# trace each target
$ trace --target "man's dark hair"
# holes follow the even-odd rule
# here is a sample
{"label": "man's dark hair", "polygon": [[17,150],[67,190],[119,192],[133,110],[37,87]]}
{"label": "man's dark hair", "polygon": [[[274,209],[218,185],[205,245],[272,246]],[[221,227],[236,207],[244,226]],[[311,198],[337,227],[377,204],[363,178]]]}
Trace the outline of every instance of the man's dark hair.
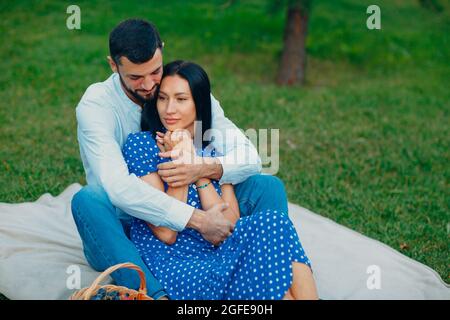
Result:
{"label": "man's dark hair", "polygon": [[162,48],[162,43],[158,32],[155,26],[151,23],[141,19],[129,19],[122,22],[113,29],[110,34],[109,41],[110,56],[116,64],[120,64],[120,58],[124,56],[128,58],[132,63],[139,64],[149,61],[154,55],[157,48]]}
{"label": "man's dark hair", "polygon": [[[207,74],[204,69],[195,63],[179,60],[168,63],[164,67],[161,83],[165,77],[177,75],[184,79],[188,82],[195,105],[196,109],[196,120],[202,122],[202,130],[201,134],[203,148],[208,145],[208,141],[204,141],[206,131],[211,129],[212,114],[211,107],[211,93],[210,82]],[[158,113],[156,104],[159,91],[159,86],[155,94],[155,98],[144,106],[141,118],[141,131],[150,131],[154,137],[157,131],[163,131],[163,126]]]}

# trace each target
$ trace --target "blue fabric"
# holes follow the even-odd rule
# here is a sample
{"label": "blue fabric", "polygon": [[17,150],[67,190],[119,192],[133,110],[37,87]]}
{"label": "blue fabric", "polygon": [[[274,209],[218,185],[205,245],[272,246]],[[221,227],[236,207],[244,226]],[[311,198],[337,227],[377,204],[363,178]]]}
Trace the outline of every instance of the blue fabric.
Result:
{"label": "blue fabric", "polygon": [[[112,266],[120,263],[129,262],[136,264],[144,271],[146,277],[147,287],[147,293],[155,299],[157,299],[166,294],[161,285],[144,263],[135,245],[127,236],[130,230],[131,225],[131,221],[123,220],[119,219],[116,209],[111,202],[107,194],[103,188],[97,185],[89,185],[84,187],[73,197],[71,205],[72,213],[83,243],[84,253],[89,264],[97,271],[103,271]],[[123,286],[134,289],[139,289],[140,280],[135,270],[121,269],[110,274],[117,285]]]}
{"label": "blue fabric", "polygon": [[[238,188],[236,194],[244,199],[240,206],[244,216],[239,219],[231,236],[217,248],[205,240],[197,231],[187,228],[179,233],[175,244],[169,246],[157,239],[144,221],[134,218],[132,224],[130,235],[145,263],[165,289],[171,299],[202,299],[206,300],[221,299],[282,299],[292,282],[292,261],[304,263],[310,266],[310,262],[303,249],[294,227],[287,214],[287,201],[281,203],[277,200],[285,200],[284,188],[274,179],[257,178]],[[155,140],[147,131],[129,135],[124,148],[124,157],[131,173],[141,176],[157,171],[156,166],[164,160],[157,155],[158,149]],[[268,182],[278,186],[273,190],[275,201],[259,199],[264,192],[256,193],[250,188],[261,181]],[[193,183],[189,188],[187,203],[201,209],[198,193]],[[220,187],[217,181],[212,181],[217,191],[221,195]],[[214,151],[209,155],[214,157]]]}

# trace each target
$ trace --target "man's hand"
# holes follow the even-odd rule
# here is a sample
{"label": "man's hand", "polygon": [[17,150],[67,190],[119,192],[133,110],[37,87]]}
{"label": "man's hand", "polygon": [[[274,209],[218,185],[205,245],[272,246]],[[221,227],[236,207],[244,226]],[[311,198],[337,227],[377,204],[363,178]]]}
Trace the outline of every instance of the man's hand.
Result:
{"label": "man's hand", "polygon": [[166,132],[166,134],[161,133],[157,133],[157,143],[161,152],[159,155],[165,158],[171,158],[172,161],[163,163],[158,165],[158,173],[163,181],[171,187],[175,188],[191,184],[196,182],[201,178],[208,178],[214,180],[218,180],[222,177],[223,171],[222,165],[218,159],[210,157],[201,157],[197,155],[189,131],[181,129],[173,132]]}
{"label": "man's hand", "polygon": [[173,161],[160,164],[158,167],[159,171],[158,172],[162,180],[172,187],[180,187],[194,183],[203,176],[203,159],[196,154],[192,139],[188,130],[176,130],[172,133],[168,132],[164,135],[161,133],[157,133],[158,146],[162,152],[160,154],[161,157],[171,158]]}
{"label": "man's hand", "polygon": [[194,183],[203,177],[203,163],[191,164],[187,164],[180,161],[174,160],[174,161],[163,163],[158,166],[158,173],[162,180],[166,182],[170,186],[175,188],[187,185]]}
{"label": "man's hand", "polygon": [[223,211],[228,208],[228,204],[224,203],[220,204],[215,205],[205,212],[200,212],[196,210],[188,223],[187,227],[191,227],[200,232],[205,239],[206,240],[216,246],[220,245],[224,241],[230,236],[235,226],[229,220],[224,217]]}

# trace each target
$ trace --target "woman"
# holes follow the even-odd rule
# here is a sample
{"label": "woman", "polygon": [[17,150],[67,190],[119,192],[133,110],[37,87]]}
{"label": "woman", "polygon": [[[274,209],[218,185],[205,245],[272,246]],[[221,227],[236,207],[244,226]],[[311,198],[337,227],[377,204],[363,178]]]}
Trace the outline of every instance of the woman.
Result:
{"label": "woman", "polygon": [[216,247],[205,240],[197,231],[187,228],[178,233],[167,228],[156,226],[135,218],[131,230],[131,237],[148,267],[165,288],[171,299],[200,299],[204,300],[221,299],[318,299],[309,260],[303,250],[295,230],[286,212],[276,212],[270,209],[240,218],[239,208],[232,185],[227,184],[221,185],[216,181],[203,178],[191,185],[173,188],[162,182],[157,172],[157,164],[168,160],[158,157],[159,149],[181,152],[186,155],[200,155],[215,156],[215,150],[207,151],[206,142],[197,151],[193,144],[193,138],[196,133],[195,121],[202,121],[201,135],[211,128],[211,106],[210,85],[208,77],[204,70],[194,63],[176,61],[165,65],[155,105],[147,105],[143,111],[141,125],[143,131],[129,136],[123,150],[124,156],[130,171],[146,182],[170,195],[195,207],[206,210],[215,205],[226,202],[229,206],[224,212],[227,219],[236,224],[233,232],[221,245]]}

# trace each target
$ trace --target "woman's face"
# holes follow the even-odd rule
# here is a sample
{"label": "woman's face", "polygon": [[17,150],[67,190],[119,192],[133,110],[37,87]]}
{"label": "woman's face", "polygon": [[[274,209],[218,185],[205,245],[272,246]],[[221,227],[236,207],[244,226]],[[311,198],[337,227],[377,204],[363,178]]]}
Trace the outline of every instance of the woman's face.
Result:
{"label": "woman's face", "polygon": [[194,131],[194,123],[196,119],[196,109],[195,105],[188,82],[184,79],[177,75],[169,76],[164,77],[161,83],[157,100],[157,109],[162,123],[167,130],[172,131],[179,129],[186,129],[190,131],[192,138]]}

